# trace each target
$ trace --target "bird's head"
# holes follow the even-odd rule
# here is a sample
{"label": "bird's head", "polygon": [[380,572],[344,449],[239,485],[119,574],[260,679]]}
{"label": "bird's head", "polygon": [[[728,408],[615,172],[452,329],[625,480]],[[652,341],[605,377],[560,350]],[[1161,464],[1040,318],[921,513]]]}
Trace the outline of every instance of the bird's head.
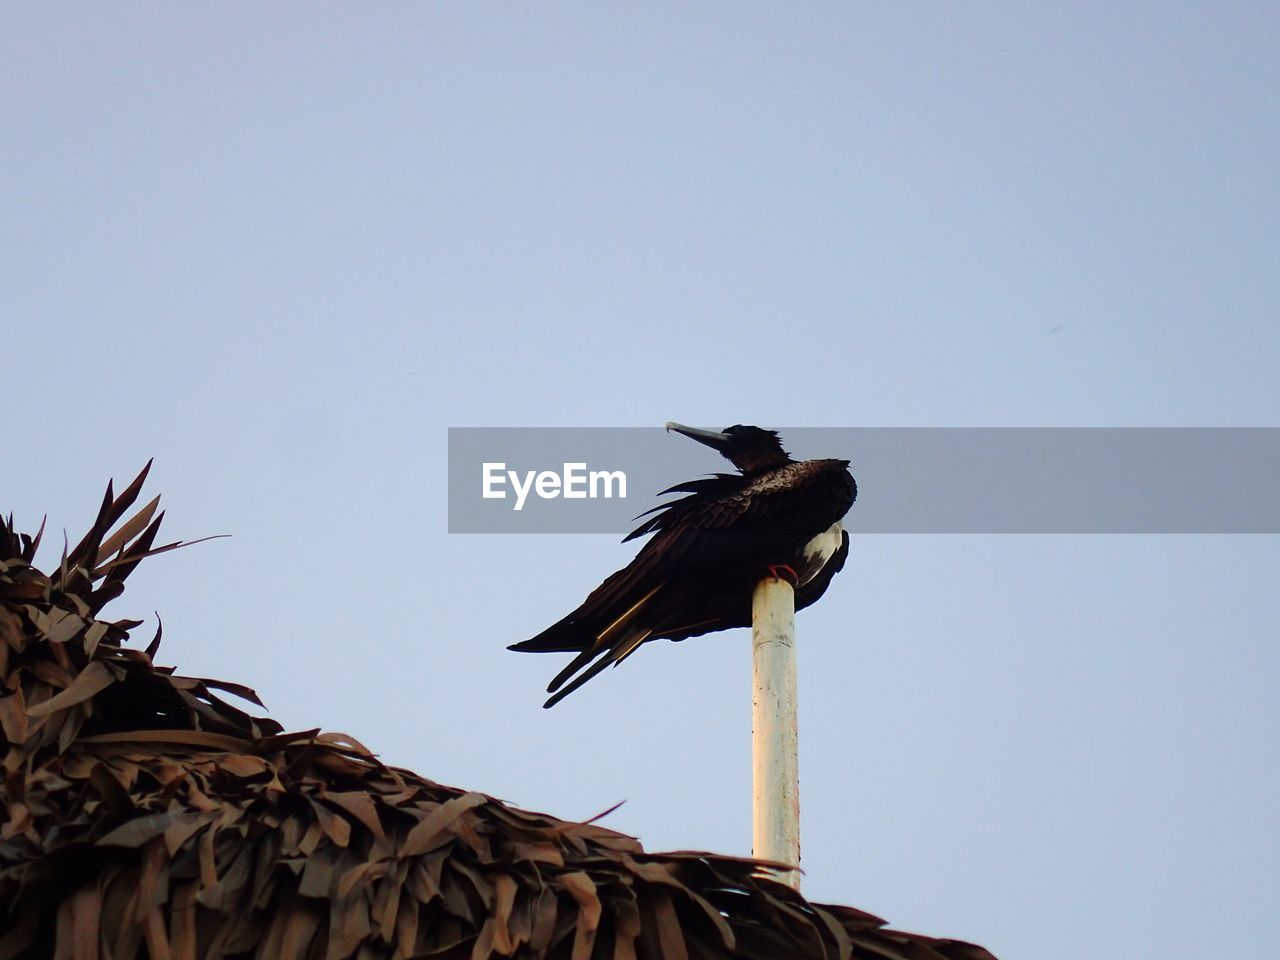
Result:
{"label": "bird's head", "polygon": [[718,451],[745,475],[756,473],[794,462],[783,448],[777,432],[750,425],[733,425],[721,431],[706,430],[670,422],[666,424],[667,431],[674,431],[713,448]]}

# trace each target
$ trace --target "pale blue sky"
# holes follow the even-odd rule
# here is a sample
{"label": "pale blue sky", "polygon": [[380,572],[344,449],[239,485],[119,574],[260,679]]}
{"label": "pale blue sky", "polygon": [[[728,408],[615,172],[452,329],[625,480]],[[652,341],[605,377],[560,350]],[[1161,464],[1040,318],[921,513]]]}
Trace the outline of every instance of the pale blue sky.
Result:
{"label": "pale blue sky", "polygon": [[[10,4],[0,34],[3,243],[0,265],[10,429],[0,508],[77,533],[90,519],[107,476],[126,479],[153,455],[170,537],[235,536],[144,564],[116,613],[164,616],[163,658],[187,672],[249,681],[288,726],[343,729],[425,775],[573,818],[628,800],[607,822],[655,847],[749,851],[749,655],[744,631],[648,648],[550,713],[538,705],[559,660],[504,651],[560,616],[633,551],[605,536],[448,537],[444,501],[446,427],[753,422],[810,426],[1280,426],[1277,185],[1280,12],[1274,4],[466,4]],[[858,537],[848,566],[823,603],[801,617],[802,790],[807,893],[869,909],[904,927],[979,941],[1006,958],[1246,956],[1280,937],[1280,708],[1276,703],[1279,546],[1275,537]]]}

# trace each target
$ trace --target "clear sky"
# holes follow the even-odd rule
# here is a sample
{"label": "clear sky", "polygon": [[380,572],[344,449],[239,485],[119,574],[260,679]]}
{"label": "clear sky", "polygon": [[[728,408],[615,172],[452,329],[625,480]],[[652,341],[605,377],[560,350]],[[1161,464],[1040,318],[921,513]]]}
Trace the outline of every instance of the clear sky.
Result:
{"label": "clear sky", "polygon": [[[556,619],[634,551],[605,536],[448,536],[444,498],[446,427],[782,424],[802,426],[1280,426],[1276,157],[1280,155],[1280,9],[1274,4],[465,3],[399,4],[9,4],[0,36],[3,379],[9,427],[0,503],[32,530],[47,511],[53,532],[44,562],[89,522],[108,476],[126,480],[152,455],[170,537],[235,536],[145,563],[115,614],[164,617],[163,659],[190,673],[250,682],[284,723],[349,731],[398,765],[568,818],[628,802],[605,822],[655,847],[749,852],[749,639],[744,631],[647,648],[549,713],[538,706],[560,659],[505,651]],[[861,536],[828,598],[799,619],[805,892],[877,912],[901,927],[976,940],[1008,958],[1247,956],[1280,939],[1280,706],[1276,705],[1279,544],[1274,536]]]}

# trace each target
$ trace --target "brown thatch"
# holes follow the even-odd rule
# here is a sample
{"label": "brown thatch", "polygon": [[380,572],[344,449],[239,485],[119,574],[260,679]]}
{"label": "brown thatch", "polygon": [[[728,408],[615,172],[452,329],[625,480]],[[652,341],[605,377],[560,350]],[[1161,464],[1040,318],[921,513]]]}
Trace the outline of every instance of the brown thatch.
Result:
{"label": "brown thatch", "polygon": [[0,958],[264,957],[619,958],[991,958],[981,947],[887,930],[879,919],[852,908],[811,904],[755,862],[701,853],[647,854],[634,838],[588,823],[566,822],[389,767],[349,737],[312,730],[292,733],[223,701],[220,691],[258,703],[252,691],[236,684],[182,677],[153,663],[160,632],[145,650],[124,646],[138,621],[99,619],[99,612],[142,557],[171,547],[153,547],[160,520],[155,500],[111,533],[138,496],[146,472],[117,497],[109,489],[95,526],[50,575],[32,567],[36,542],[0,522],[0,726],[4,739],[3,825],[0,829]]}

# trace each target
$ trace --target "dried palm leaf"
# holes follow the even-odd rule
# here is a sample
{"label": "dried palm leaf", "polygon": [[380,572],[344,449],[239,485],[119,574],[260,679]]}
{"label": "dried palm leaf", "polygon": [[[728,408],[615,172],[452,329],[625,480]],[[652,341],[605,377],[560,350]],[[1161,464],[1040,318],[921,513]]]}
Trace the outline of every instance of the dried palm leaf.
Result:
{"label": "dried palm leaf", "polygon": [[100,619],[99,613],[141,559],[181,545],[154,546],[162,517],[156,499],[123,520],[141,491],[146,469],[118,496],[110,488],[90,531],[48,576],[32,566],[39,538],[14,533],[12,518],[0,524],[0,730],[4,750],[0,839],[0,960],[32,955],[77,960],[243,957],[280,958],[539,958],[641,960],[756,958],[991,960],[979,946],[888,930],[879,919],[851,908],[812,903],[779,881],[769,864],[699,852],[646,853],[635,839],[590,823],[567,822],[386,766],[351,738],[312,730],[291,733],[222,699],[220,691],[261,705],[253,691],[235,683],[182,676],[154,664],[161,631],[145,651],[124,645],[139,621]]}

